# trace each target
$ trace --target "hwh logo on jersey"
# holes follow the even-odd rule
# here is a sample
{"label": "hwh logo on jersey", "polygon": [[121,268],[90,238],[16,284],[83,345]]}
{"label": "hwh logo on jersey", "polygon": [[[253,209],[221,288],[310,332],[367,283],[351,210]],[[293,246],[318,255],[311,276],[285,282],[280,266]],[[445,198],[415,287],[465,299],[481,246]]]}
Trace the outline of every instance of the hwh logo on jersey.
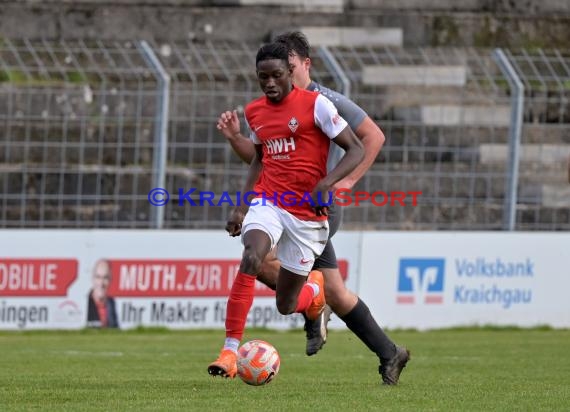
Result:
{"label": "hwh logo on jersey", "polygon": [[287,138],[280,138],[268,140],[264,142],[266,148],[269,155],[284,153],[296,150],[295,145],[295,141],[293,137]]}

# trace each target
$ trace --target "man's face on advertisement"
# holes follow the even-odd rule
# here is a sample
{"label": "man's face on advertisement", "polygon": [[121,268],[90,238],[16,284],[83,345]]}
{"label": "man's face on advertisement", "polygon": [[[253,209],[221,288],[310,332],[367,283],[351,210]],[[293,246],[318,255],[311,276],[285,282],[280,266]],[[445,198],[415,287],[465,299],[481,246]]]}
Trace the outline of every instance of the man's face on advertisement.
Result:
{"label": "man's face on advertisement", "polygon": [[110,283],[111,277],[110,266],[106,261],[101,261],[96,264],[93,275],[93,294],[94,298],[100,300],[104,300],[107,296],[107,291]]}

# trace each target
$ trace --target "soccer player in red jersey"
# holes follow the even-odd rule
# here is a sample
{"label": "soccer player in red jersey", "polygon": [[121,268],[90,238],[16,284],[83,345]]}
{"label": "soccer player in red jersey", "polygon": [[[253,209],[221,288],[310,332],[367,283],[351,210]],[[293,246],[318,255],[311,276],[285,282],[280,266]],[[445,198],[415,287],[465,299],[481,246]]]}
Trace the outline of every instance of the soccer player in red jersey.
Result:
{"label": "soccer player in red jersey", "polygon": [[[281,264],[276,286],[276,303],[280,314],[303,313],[310,319],[318,318],[325,306],[324,281],[321,271],[310,272],[315,260],[322,252],[328,240],[327,206],[329,193],[335,184],[354,170],[365,156],[362,145],[344,119],[340,117],[334,105],[322,94],[293,87],[288,47],[280,42],[261,46],[256,57],[257,78],[264,95],[245,106],[245,117],[251,131],[250,137],[255,146],[255,155],[250,166],[243,193],[256,191],[250,206],[242,205],[234,209],[225,228],[233,237],[241,234],[244,248],[239,270],[231,289],[226,311],[226,339],[219,358],[208,367],[208,372],[213,376],[235,377],[237,370],[237,351],[245,328],[246,318],[252,304],[256,277],[260,273],[263,259],[277,245],[277,256]],[[346,151],[336,167],[327,173],[327,160],[331,140]],[[225,111],[219,118],[217,127],[224,135],[234,133],[226,120],[233,114]]]}
{"label": "soccer player in red jersey", "polygon": [[[406,365],[410,356],[407,349],[392,342],[373,317],[367,305],[355,294],[346,288],[339,271],[335,251],[331,239],[341,224],[343,208],[335,207],[334,201],[328,211],[329,231],[329,240],[322,253],[316,260],[313,269],[321,271],[325,279],[325,295],[327,303],[335,314],[345,322],[347,326],[380,360],[379,372],[384,383],[390,385],[397,384],[402,370]],[[292,70],[293,82],[296,86],[324,94],[334,105],[361,141],[365,149],[365,157],[358,167],[335,185],[335,189],[344,188],[351,189],[373,163],[385,140],[385,136],[380,129],[364,110],[351,100],[339,93],[315,82],[310,77],[311,60],[309,43],[303,32],[293,31],[278,35],[274,41],[288,45],[290,55],[289,60]],[[319,318],[314,320],[306,319],[304,324],[307,335],[306,353],[310,356],[316,354],[327,340],[327,324],[331,310],[327,306]],[[241,134],[236,111],[227,120],[232,126],[233,133],[224,134],[234,150],[245,162],[250,163],[254,155],[254,149],[251,140]],[[267,256],[257,279],[274,290],[279,267],[279,261],[272,250]],[[327,167],[334,167],[343,153],[339,146],[331,145]]]}

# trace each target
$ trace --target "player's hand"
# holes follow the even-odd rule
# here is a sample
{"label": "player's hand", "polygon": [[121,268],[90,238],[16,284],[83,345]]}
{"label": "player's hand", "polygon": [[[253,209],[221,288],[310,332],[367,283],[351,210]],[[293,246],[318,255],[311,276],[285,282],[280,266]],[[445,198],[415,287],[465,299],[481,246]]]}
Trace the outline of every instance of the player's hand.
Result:
{"label": "player's hand", "polygon": [[329,207],[327,206],[317,206],[314,208],[316,216],[328,216]]}
{"label": "player's hand", "polygon": [[229,234],[229,235],[233,237],[238,236],[241,234],[242,223],[245,216],[245,212],[238,208],[235,208],[232,212],[226,224],[226,230]]}
{"label": "player's hand", "polygon": [[226,139],[230,140],[236,138],[240,133],[241,126],[240,125],[240,121],[237,113],[237,109],[232,111],[226,111],[221,114],[218,119],[216,127],[223,134]]}
{"label": "player's hand", "polygon": [[315,211],[316,216],[328,216],[329,207],[332,201],[332,193],[330,193],[330,186],[318,183],[311,194],[311,197],[315,206],[313,208]]}

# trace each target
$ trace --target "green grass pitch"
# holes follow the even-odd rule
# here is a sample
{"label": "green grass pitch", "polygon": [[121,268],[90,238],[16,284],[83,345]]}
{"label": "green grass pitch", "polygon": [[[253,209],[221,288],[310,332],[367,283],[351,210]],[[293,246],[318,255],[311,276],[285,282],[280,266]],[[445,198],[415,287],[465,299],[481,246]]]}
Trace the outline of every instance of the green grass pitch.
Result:
{"label": "green grass pitch", "polygon": [[400,385],[396,387],[381,386],[376,357],[349,332],[332,331],[324,348],[317,356],[304,356],[305,337],[301,331],[278,332],[263,330],[248,330],[244,341],[256,338],[267,340],[276,346],[281,356],[281,371],[274,381],[262,387],[251,387],[240,381],[209,377],[206,370],[208,363],[215,359],[223,341],[223,331],[168,331],[164,330],[41,332],[0,332],[0,411],[211,411],[376,411],[570,411],[570,330],[535,329],[531,330],[482,328],[423,332],[411,331],[394,331],[389,334],[397,342],[407,345],[412,352],[412,359],[402,374]]}

